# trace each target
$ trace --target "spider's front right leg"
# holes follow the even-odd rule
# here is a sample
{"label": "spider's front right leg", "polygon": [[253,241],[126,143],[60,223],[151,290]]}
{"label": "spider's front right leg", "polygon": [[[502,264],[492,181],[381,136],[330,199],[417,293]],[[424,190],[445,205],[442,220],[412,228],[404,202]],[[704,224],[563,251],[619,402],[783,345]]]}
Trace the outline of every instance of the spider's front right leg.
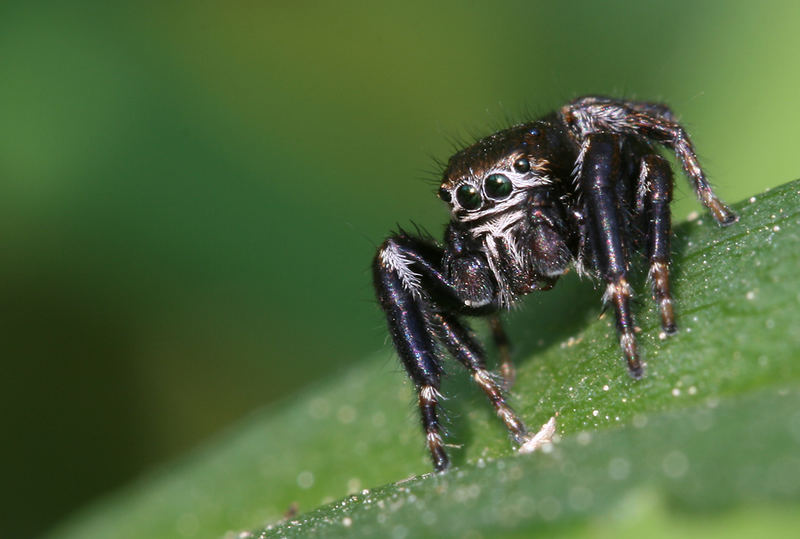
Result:
{"label": "spider's front right leg", "polygon": [[440,379],[443,373],[437,347],[439,342],[470,371],[474,379],[487,396],[517,442],[523,444],[527,432],[525,426],[506,402],[502,387],[486,369],[483,349],[458,319],[458,313],[485,314],[497,310],[497,293],[487,261],[479,255],[464,251],[456,232],[449,230],[447,252],[426,241],[401,234],[389,238],[379,249],[374,262],[374,283],[379,301],[385,313],[395,348],[417,390],[422,423],[435,469],[441,472],[448,467],[449,461],[444,448],[438,414]]}
{"label": "spider's front right leg", "polygon": [[415,386],[418,396],[418,403],[427,444],[436,471],[444,471],[449,465],[449,459],[444,449],[437,407],[442,369],[437,353],[431,308],[424,292],[422,277],[413,258],[421,258],[420,250],[431,250],[434,246],[403,236],[387,239],[379,249],[373,264],[373,280],[379,302],[386,315],[388,325],[396,351]]}

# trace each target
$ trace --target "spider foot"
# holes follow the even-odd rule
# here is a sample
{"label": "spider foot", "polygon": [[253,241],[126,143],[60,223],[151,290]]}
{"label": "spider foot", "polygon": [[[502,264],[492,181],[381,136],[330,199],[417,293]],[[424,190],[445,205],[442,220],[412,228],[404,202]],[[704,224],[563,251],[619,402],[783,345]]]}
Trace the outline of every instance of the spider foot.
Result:
{"label": "spider foot", "polygon": [[712,193],[709,191],[703,194],[702,197],[704,203],[708,208],[716,222],[721,226],[728,226],[738,221],[739,216],[723,202]]}

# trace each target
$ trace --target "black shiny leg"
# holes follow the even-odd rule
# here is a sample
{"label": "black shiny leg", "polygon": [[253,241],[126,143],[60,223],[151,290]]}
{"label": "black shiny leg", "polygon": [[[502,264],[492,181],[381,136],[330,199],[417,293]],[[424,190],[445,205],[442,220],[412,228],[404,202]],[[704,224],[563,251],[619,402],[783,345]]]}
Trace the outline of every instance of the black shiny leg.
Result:
{"label": "black shiny leg", "polygon": [[626,358],[630,374],[635,378],[641,378],[642,372],[634,331],[635,325],[630,305],[631,290],[627,276],[628,262],[626,246],[621,230],[619,210],[616,195],[616,185],[620,175],[620,140],[618,135],[602,133],[588,136],[583,150],[583,160],[579,180],[584,200],[584,212],[589,226],[591,247],[598,271],[607,284],[607,290],[604,299],[612,304],[615,310],[617,327],[620,338],[620,345]]}
{"label": "black shiny leg", "polygon": [[[451,266],[468,268],[472,287],[459,288],[453,285],[461,280],[460,274],[450,275],[441,267],[444,254],[439,247],[425,240],[400,234],[388,238],[379,249],[373,264],[373,279],[379,302],[385,314],[396,351],[417,390],[422,424],[435,470],[443,472],[450,464],[444,448],[438,412],[440,381],[443,371],[436,339],[442,340],[453,354],[457,349],[462,363],[467,353],[473,359],[482,361],[482,352],[464,327],[452,316],[441,314],[449,311],[491,313],[496,307],[496,297],[486,261],[469,253],[450,259]],[[508,418],[507,425],[516,419],[512,410],[503,415]],[[497,405],[498,413],[505,402],[500,395]]]}
{"label": "black shiny leg", "polygon": [[397,352],[417,390],[420,414],[428,448],[431,454],[435,470],[442,471],[448,467],[449,462],[443,446],[437,409],[440,381],[442,370],[437,355],[436,345],[430,325],[430,306],[421,294],[419,270],[414,267],[396,242],[390,239],[379,249],[373,268],[374,283],[379,301],[386,315],[389,329]]}
{"label": "black shiny leg", "polygon": [[648,233],[647,254],[650,264],[649,277],[652,282],[653,297],[661,312],[661,322],[664,335],[670,335],[676,333],[675,315],[670,290],[669,264],[670,258],[671,219],[670,204],[672,198],[673,180],[669,163],[659,155],[644,156],[642,162],[647,190],[647,198],[644,211],[648,222]]}
{"label": "black shiny leg", "polygon": [[440,338],[450,353],[470,370],[473,378],[492,403],[498,416],[502,419],[513,438],[518,443],[523,443],[527,435],[527,430],[525,425],[506,401],[503,391],[500,385],[486,368],[483,349],[463,324],[453,317],[445,314],[438,314],[438,324]]}

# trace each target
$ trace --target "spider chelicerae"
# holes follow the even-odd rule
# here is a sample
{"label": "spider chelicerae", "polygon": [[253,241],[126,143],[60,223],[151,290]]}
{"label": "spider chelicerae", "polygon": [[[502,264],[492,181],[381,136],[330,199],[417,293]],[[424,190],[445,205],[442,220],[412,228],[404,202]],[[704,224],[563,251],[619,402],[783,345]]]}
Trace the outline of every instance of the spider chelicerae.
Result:
{"label": "spider chelicerae", "polygon": [[[573,265],[578,273],[602,279],[607,287],[603,299],[614,308],[621,349],[632,377],[640,378],[643,372],[637,349],[628,275],[632,251],[640,251],[648,259],[653,298],[660,308],[662,332],[668,336],[676,331],[669,281],[671,221],[670,212],[673,184],[671,167],[654,146],[658,143],[675,152],[699,199],[719,225],[733,224],[738,217],[716,197],[701,168],[689,137],[666,105],[585,96],[538,120],[517,125],[485,137],[449,158],[438,195],[449,205],[452,215],[441,246],[428,239],[398,231],[379,247],[373,266],[374,285],[397,352],[417,390],[422,423],[435,470],[444,471],[449,464],[441,433],[438,410],[443,349],[464,365],[487,396],[516,442],[522,444],[530,437],[525,425],[507,403],[503,393],[515,378],[507,340],[497,313],[530,292],[549,289]],[[463,321],[463,316],[486,316],[499,353],[503,384],[487,370],[485,352]]]}

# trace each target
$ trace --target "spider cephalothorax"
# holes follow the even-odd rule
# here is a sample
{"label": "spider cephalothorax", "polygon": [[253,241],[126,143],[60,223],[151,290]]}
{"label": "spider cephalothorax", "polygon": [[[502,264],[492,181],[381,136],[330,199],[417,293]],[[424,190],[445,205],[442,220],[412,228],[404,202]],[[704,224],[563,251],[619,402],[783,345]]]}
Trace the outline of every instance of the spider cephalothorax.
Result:
{"label": "spider cephalothorax", "polygon": [[451,217],[442,245],[403,233],[392,235],[380,246],[374,262],[374,284],[399,356],[417,389],[423,425],[436,471],[448,467],[437,414],[441,373],[441,347],[466,366],[490,399],[514,439],[521,444],[529,436],[526,428],[506,402],[500,385],[487,370],[484,351],[463,322],[463,316],[489,316],[491,331],[501,354],[501,371],[508,387],[514,378],[505,335],[496,312],[512,305],[518,297],[536,290],[548,290],[572,264],[580,273],[594,276],[606,282],[605,300],[614,308],[623,356],[634,379],[642,376],[630,306],[629,263],[632,252],[640,251],[649,259],[653,296],[661,311],[663,334],[676,332],[669,282],[670,204],[672,192],[672,171],[653,143],[662,144],[676,153],[699,198],[720,225],[735,223],[736,215],[715,196],[700,166],[688,136],[665,105],[590,97],[576,99],[554,114],[492,134],[454,155],[448,162],[438,196],[450,205]]}

